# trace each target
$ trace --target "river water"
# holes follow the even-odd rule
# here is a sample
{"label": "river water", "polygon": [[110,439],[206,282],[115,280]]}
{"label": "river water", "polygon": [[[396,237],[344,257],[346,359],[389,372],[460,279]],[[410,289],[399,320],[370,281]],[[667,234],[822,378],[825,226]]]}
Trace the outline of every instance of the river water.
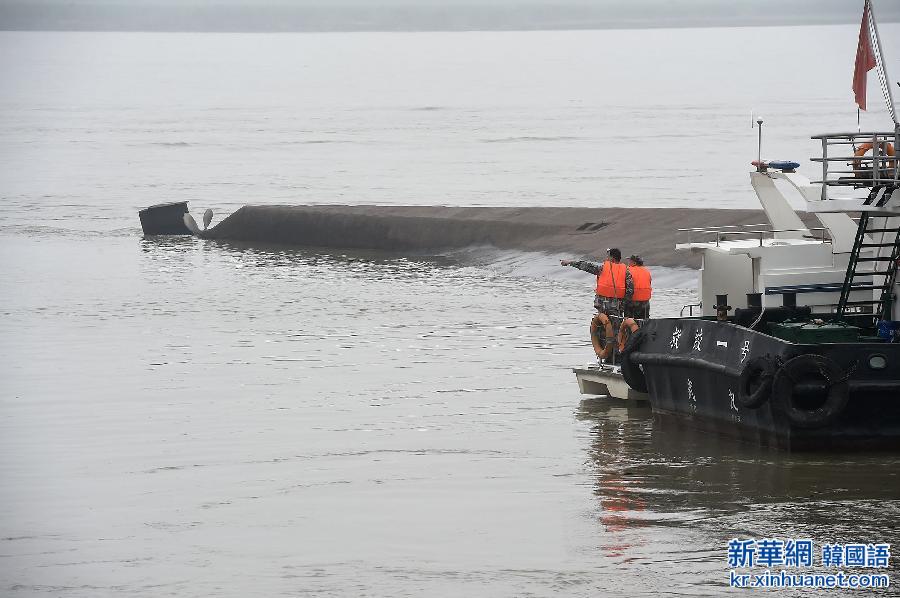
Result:
{"label": "river water", "polygon": [[[0,592],[12,596],[536,595],[720,595],[728,586],[727,542],[733,538],[811,538],[817,542],[900,543],[900,457],[892,455],[791,455],[733,443],[624,406],[581,400],[570,368],[592,358],[585,332],[592,297],[590,276],[557,266],[559,256],[476,249],[435,255],[403,255],[244,246],[193,239],[142,239],[135,211],[154,202],[189,199],[195,212],[211,205],[221,215],[244,203],[362,203],[481,205],[608,205],[753,207],[744,172],[756,149],[748,108],[764,109],[782,158],[814,155],[808,133],[855,127],[847,93],[855,27],[658,31],[411,34],[218,35],[1,33],[0,168],[0,299]],[[692,272],[655,269],[654,314],[673,315],[694,297]],[[740,48],[750,41],[761,49],[752,57]],[[787,54],[803,68],[779,67]],[[863,115],[874,127],[883,112]]]}

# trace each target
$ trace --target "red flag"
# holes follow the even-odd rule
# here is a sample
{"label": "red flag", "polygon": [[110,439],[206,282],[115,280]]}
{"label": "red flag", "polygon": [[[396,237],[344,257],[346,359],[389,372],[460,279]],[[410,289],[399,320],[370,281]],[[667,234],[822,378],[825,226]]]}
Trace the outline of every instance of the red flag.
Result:
{"label": "red flag", "polygon": [[876,67],[876,61],[869,33],[869,4],[867,0],[864,5],[864,10],[860,29],[858,45],[853,78],[853,89],[856,103],[860,109],[866,110],[866,92],[867,72]]}

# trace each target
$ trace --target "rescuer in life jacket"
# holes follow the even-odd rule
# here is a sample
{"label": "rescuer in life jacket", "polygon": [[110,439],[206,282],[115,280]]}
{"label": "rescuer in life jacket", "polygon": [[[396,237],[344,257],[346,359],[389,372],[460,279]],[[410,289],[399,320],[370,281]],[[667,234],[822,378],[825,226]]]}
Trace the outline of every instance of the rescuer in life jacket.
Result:
{"label": "rescuer in life jacket", "polygon": [[622,317],[625,303],[631,300],[634,289],[633,280],[625,264],[621,263],[621,251],[616,248],[607,249],[607,260],[600,264],[587,261],[561,260],[560,265],[565,266],[571,266],[597,276],[597,282],[594,306],[599,312]]}
{"label": "rescuer in life jacket", "polygon": [[631,255],[629,258],[629,263],[627,270],[633,283],[633,291],[630,298],[630,302],[626,297],[625,310],[625,316],[637,319],[649,319],[650,300],[652,293],[651,275],[649,270],[643,266],[644,263],[641,257],[637,255]]}

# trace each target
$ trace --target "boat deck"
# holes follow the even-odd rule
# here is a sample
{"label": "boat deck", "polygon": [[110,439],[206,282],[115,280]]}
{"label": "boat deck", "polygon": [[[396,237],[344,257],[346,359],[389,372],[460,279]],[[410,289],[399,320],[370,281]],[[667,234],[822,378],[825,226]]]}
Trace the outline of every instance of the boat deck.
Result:
{"label": "boat deck", "polygon": [[632,401],[649,401],[648,395],[630,388],[624,380],[618,366],[587,365],[581,368],[576,367],[572,369],[576,376],[580,393],[590,395],[603,395],[614,398]]}

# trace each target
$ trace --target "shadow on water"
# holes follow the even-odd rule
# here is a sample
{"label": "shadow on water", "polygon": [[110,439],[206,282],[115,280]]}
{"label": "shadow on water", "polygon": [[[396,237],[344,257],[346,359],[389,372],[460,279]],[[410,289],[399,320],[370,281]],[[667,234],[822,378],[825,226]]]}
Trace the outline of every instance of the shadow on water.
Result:
{"label": "shadow on water", "polygon": [[651,527],[680,528],[702,534],[713,553],[732,537],[811,537],[820,541],[900,541],[900,456],[893,454],[795,454],[741,443],[727,437],[688,427],[683,419],[653,414],[650,409],[590,400],[582,404],[576,417],[592,423],[588,462],[595,475],[594,492],[600,503],[600,522],[605,532],[631,539],[607,548],[610,556],[619,556],[640,545],[641,534],[619,534]]}

